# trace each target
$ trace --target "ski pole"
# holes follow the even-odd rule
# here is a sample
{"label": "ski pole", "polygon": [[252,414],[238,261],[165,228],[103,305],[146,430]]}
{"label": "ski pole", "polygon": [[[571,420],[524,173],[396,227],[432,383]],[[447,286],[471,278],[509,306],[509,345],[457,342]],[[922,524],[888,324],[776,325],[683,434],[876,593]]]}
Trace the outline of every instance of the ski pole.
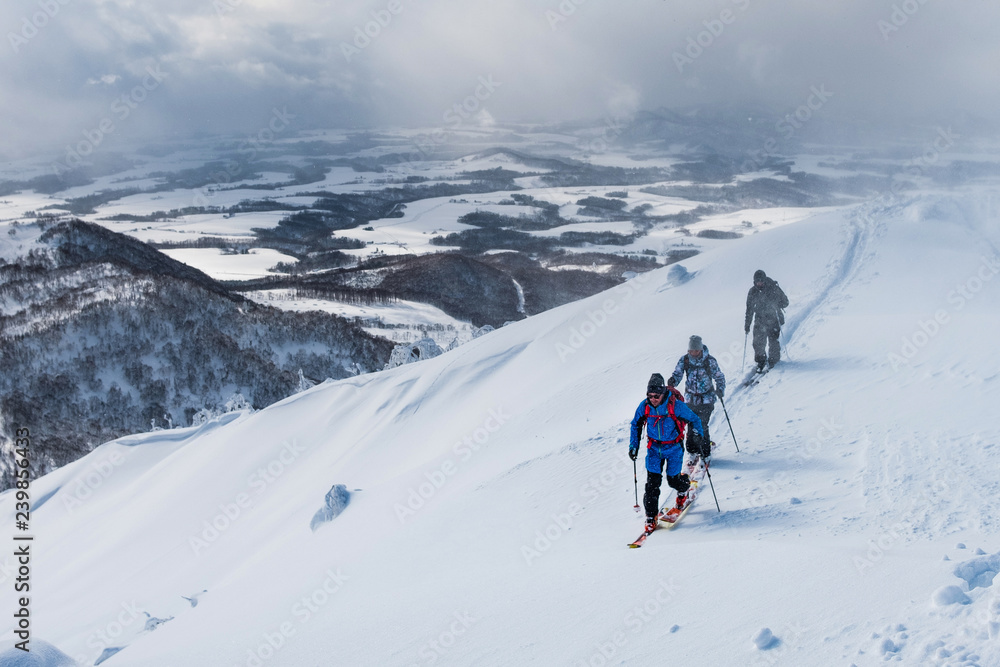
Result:
{"label": "ski pole", "polygon": [[634,508],[636,512],[640,512],[640,507],[638,502],[637,487],[637,465],[635,460],[633,458],[634,477],[635,499],[635,503]]}
{"label": "ski pole", "polygon": [[781,347],[781,351],[783,355],[787,361],[792,361],[788,353],[788,343],[787,336],[784,343]]}
{"label": "ski pole", "polygon": [[731,432],[737,452],[740,452],[737,441],[727,412],[723,398],[720,395],[719,399],[724,411],[725,416]]}
{"label": "ski pole", "polygon": [[715,490],[714,489],[714,484],[710,473],[709,466],[705,463],[705,471],[708,477],[715,502],[717,506],[717,510],[721,513],[721,508],[719,505]]}
{"label": "ski pole", "polygon": [[745,361],[747,345],[748,333],[747,331],[745,334],[745,340],[744,344],[743,357],[741,365],[741,376],[744,371],[745,367]]}

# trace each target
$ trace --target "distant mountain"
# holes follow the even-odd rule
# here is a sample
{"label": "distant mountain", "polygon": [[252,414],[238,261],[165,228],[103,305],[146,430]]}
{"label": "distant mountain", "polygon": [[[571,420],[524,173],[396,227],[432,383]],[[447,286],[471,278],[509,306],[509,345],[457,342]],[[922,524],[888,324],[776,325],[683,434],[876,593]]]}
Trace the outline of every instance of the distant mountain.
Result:
{"label": "distant mountain", "polygon": [[478,153],[469,157],[469,159],[483,160],[492,159],[513,164],[522,165],[530,168],[551,171],[558,171],[580,165],[578,161],[567,158],[549,158],[536,156],[504,147],[496,147]]}
{"label": "distant mountain", "polygon": [[685,146],[689,154],[719,154],[734,157],[761,150],[768,140],[774,141],[772,152],[779,148],[789,148],[789,144],[777,127],[781,118],[772,112],[760,109],[746,109],[724,108],[678,110],[663,108],[657,110],[639,112],[621,130],[621,141],[635,143],[653,143],[665,148],[672,146]]}
{"label": "distant mountain", "polygon": [[[311,379],[341,378],[383,367],[393,346],[336,316],[320,313],[288,313],[250,302],[201,272],[172,259],[140,241],[76,219],[52,225],[39,234],[35,226],[13,226],[13,237],[33,237],[25,254],[0,265],[0,389],[0,438],[10,441],[16,428],[25,426],[40,434],[32,462],[39,474],[72,461],[107,439],[154,428],[187,425],[202,409],[219,410],[231,395],[240,392],[256,407],[262,408],[297,391],[300,370]],[[2,468],[0,489],[9,486],[9,468]]]}

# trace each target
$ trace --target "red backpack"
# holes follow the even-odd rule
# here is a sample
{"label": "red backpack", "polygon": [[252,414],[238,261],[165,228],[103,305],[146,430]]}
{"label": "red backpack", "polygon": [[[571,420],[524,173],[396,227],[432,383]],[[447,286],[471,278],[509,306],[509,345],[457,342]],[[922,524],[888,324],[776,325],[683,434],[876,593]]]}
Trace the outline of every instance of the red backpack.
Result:
{"label": "red backpack", "polygon": [[[668,415],[674,422],[678,435],[674,440],[668,441],[656,441],[665,444],[675,444],[683,441],[685,436],[686,423],[675,415],[675,401],[685,402],[684,398],[681,392],[674,387],[668,385],[667,390],[667,403]],[[651,414],[651,407],[647,399],[645,406],[645,419],[647,422]]]}

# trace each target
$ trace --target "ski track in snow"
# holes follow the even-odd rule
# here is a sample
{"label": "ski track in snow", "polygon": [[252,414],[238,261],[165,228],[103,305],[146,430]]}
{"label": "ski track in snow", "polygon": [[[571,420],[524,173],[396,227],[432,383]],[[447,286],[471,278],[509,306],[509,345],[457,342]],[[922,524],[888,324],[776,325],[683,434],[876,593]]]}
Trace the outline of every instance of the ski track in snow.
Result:
{"label": "ski track in snow", "polygon": [[857,210],[851,215],[848,232],[849,236],[845,243],[845,248],[828,284],[817,293],[809,303],[793,316],[789,317],[783,332],[787,341],[793,339],[800,326],[804,323],[822,306],[832,301],[836,291],[844,291],[848,284],[858,273],[863,262],[871,257],[871,247],[874,237],[878,234],[880,223],[871,217],[877,213],[866,209],[864,220]]}

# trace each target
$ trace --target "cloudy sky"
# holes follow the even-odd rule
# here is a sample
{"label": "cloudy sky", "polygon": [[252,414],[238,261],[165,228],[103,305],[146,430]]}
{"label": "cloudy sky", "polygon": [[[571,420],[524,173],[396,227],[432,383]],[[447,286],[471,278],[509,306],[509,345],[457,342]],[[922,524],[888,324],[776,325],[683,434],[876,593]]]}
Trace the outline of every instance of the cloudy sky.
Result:
{"label": "cloudy sky", "polygon": [[293,115],[292,128],[446,125],[448,109],[479,92],[483,106],[496,121],[555,121],[627,114],[636,110],[711,104],[761,106],[789,113],[823,90],[825,118],[875,122],[889,127],[915,119],[944,125],[965,113],[1000,120],[1000,3],[990,0],[479,0],[163,0],[153,3],[128,0],[5,0],[0,11],[4,40],[0,50],[0,116],[5,121],[0,150],[9,155],[48,150],[111,128],[112,139],[167,137],[193,133],[250,132],[265,126],[276,108]]}

